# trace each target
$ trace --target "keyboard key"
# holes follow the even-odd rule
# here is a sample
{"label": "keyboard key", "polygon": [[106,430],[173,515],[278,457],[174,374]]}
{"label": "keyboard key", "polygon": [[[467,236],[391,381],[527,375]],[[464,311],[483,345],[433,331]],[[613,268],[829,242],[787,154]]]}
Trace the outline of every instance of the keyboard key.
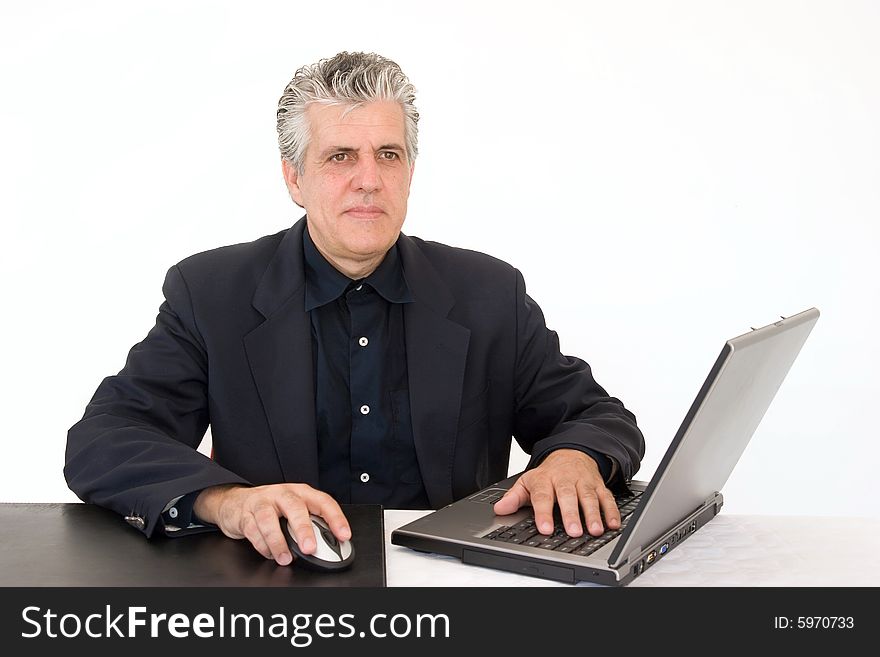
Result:
{"label": "keyboard key", "polygon": [[511,530],[518,533],[518,532],[534,528],[535,524],[533,520],[531,523],[526,521],[522,521],[511,527]]}
{"label": "keyboard key", "polygon": [[538,534],[538,530],[533,527],[518,531],[515,537],[523,540],[524,541],[530,539]]}
{"label": "keyboard key", "polygon": [[483,537],[489,539],[494,539],[500,534],[510,529],[508,526],[504,526],[494,529]]}

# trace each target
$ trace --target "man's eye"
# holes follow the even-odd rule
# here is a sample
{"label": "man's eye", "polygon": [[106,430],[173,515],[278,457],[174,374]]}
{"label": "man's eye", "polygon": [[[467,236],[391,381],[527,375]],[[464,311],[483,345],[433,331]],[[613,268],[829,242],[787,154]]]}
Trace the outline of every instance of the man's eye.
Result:
{"label": "man's eye", "polygon": [[380,158],[387,160],[394,160],[399,158],[398,153],[391,151],[385,151],[380,153]]}
{"label": "man's eye", "polygon": [[339,153],[332,155],[330,159],[333,161],[338,162],[342,162],[346,160],[349,154],[345,153]]}

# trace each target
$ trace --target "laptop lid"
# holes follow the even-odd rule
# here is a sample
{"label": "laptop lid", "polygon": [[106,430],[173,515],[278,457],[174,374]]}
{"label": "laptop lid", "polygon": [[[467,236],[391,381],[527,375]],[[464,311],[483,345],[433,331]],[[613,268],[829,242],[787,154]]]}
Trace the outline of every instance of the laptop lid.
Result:
{"label": "laptop lid", "polygon": [[608,560],[610,566],[616,568],[661,536],[683,518],[697,510],[722,489],[773,399],[819,316],[817,308],[812,308],[727,341],[656,471]]}

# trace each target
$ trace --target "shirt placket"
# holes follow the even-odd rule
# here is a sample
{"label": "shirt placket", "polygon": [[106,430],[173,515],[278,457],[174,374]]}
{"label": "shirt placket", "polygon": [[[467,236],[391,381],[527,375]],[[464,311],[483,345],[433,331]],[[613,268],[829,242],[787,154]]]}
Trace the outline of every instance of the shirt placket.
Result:
{"label": "shirt placket", "polygon": [[353,503],[370,503],[376,499],[381,483],[377,478],[380,471],[381,446],[379,440],[383,428],[381,402],[380,367],[375,349],[379,342],[375,333],[381,325],[380,318],[376,316],[380,309],[374,294],[368,286],[361,284],[348,292],[347,299],[351,320],[349,344],[350,366],[350,399],[352,418],[351,447],[350,457],[351,465],[351,499]]}

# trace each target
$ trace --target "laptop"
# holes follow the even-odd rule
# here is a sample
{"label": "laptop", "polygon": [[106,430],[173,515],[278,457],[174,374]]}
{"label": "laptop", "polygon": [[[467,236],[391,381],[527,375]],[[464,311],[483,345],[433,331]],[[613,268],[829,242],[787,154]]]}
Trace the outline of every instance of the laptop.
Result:
{"label": "laptop", "polygon": [[537,532],[530,506],[506,516],[495,516],[492,505],[515,483],[521,472],[392,531],[391,543],[421,551],[453,556],[465,563],[572,583],[583,581],[612,586],[624,586],[656,564],[718,514],[723,504],[721,491],[820,315],[818,309],[812,308],[726,341],[650,482],[629,481],[615,493],[622,520],[620,530],[606,531],[602,536],[573,538],[564,533],[557,508],[557,530],[549,537]]}

